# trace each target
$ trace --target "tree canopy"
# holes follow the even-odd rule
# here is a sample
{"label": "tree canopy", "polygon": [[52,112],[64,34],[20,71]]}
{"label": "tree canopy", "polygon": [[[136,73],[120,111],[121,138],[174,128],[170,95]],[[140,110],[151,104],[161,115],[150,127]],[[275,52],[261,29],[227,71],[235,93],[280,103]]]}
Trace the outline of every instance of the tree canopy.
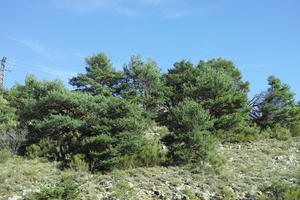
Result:
{"label": "tree canopy", "polygon": [[71,166],[77,162],[86,164],[93,171],[101,171],[131,167],[163,165],[183,165],[187,164],[212,161],[216,154],[215,147],[216,141],[225,142],[233,142],[248,141],[259,135],[274,135],[279,138],[285,138],[299,135],[300,127],[300,102],[295,102],[294,93],[290,91],[290,87],[274,76],[268,78],[269,88],[252,99],[248,101],[249,82],[243,80],[242,74],[232,61],[221,58],[212,59],[194,64],[190,61],[184,60],[177,62],[166,72],[162,72],[155,61],[149,58],[145,61],[138,55],[132,56],[129,62],[119,71],[114,68],[111,61],[103,52],[86,58],[86,71],[70,79],[69,83],[74,86],[75,90],[67,89],[60,80],[48,81],[39,81],[33,76],[27,76],[24,85],[18,84],[8,90],[2,90],[0,97],[0,124],[1,134],[5,134],[7,129],[14,127],[20,127],[28,129],[28,133],[18,152],[29,157],[42,157],[52,160],[60,161],[67,166]]}
{"label": "tree canopy", "polygon": [[281,82],[280,80],[274,76],[269,76],[268,81],[269,86],[268,90],[254,97],[250,104],[251,104],[253,108],[250,114],[254,122],[264,129],[269,127],[272,128],[279,124],[283,126],[289,127],[292,123],[300,119],[300,110],[297,106],[294,97],[294,93],[290,91],[290,86]]}

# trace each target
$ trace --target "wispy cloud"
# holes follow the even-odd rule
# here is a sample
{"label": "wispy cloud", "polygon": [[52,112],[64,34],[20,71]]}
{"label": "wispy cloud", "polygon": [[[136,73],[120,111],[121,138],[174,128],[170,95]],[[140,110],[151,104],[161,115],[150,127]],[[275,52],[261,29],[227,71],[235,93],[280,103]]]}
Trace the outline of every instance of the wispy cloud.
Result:
{"label": "wispy cloud", "polygon": [[68,80],[69,78],[74,77],[77,73],[75,72],[64,70],[59,69],[46,66],[38,64],[34,64],[24,61],[18,60],[20,59],[9,58],[9,63],[8,63],[12,68],[13,70],[14,68],[16,69],[28,72],[35,74],[44,74],[51,75],[57,78],[60,78],[64,80]]}
{"label": "wispy cloud", "polygon": [[[49,0],[51,7],[57,9],[61,9],[73,12],[80,14],[87,14],[97,12],[107,13],[128,16],[135,16],[146,15],[150,13],[155,15],[159,17],[168,18],[180,18],[189,16],[195,13],[199,13],[199,9],[202,12],[207,9],[207,1],[191,2],[179,0]],[[196,10],[195,7],[200,8]]]}
{"label": "wispy cloud", "polygon": [[180,9],[168,9],[164,11],[163,17],[169,19],[173,19],[186,17],[192,15],[191,11]]}
{"label": "wispy cloud", "polygon": [[48,67],[42,66],[41,65],[41,69],[46,73],[51,74],[60,78],[64,79],[68,79],[72,77],[76,76],[77,72],[72,72],[61,70],[56,69]]}
{"label": "wispy cloud", "polygon": [[[76,73],[65,70],[62,70],[45,66],[37,64],[34,64],[14,59],[10,58],[9,61],[13,68],[17,68],[22,70],[34,72],[39,73],[52,75],[63,79],[67,79],[76,75]],[[45,57],[51,58],[57,58],[59,54],[60,55],[63,54],[58,51],[48,49],[39,44],[38,42],[30,40],[26,40],[15,37],[9,36],[10,37],[6,37],[6,38],[32,50],[32,51]]]}
{"label": "wispy cloud", "polygon": [[137,15],[137,10],[134,9],[130,7],[124,5],[124,0],[50,0],[50,3],[53,8],[66,10],[80,14],[85,14],[98,11],[104,12],[115,13],[123,15],[130,16]]}
{"label": "wispy cloud", "polygon": [[50,52],[49,50],[45,48],[37,42],[36,41],[26,40],[14,37],[8,36],[10,37],[6,37],[9,39],[30,49],[36,53],[43,55],[47,57],[51,57],[52,56],[54,52]]}
{"label": "wispy cloud", "polygon": [[145,16],[158,17],[166,19],[174,19],[187,17],[194,16],[205,15],[214,12],[224,1],[195,0],[192,1],[176,0],[49,0],[42,4],[34,4],[34,7],[40,9],[50,9],[61,10],[71,12],[80,15],[98,13],[123,16],[130,17]]}

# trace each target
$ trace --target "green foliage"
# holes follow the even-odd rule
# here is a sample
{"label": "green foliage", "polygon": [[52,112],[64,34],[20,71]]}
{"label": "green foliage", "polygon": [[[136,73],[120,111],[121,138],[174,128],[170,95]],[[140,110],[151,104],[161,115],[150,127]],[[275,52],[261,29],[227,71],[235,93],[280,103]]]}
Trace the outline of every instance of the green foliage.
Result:
{"label": "green foliage", "polygon": [[11,153],[16,154],[18,153],[20,148],[26,140],[26,135],[27,137],[28,132],[27,128],[21,127],[12,127],[4,130],[0,130],[0,149],[5,149],[10,151]]}
{"label": "green foliage", "polygon": [[117,72],[112,65],[110,59],[103,53],[99,54],[95,55],[86,58],[86,63],[87,65],[86,70],[86,74],[81,73],[71,79],[69,83],[75,87],[79,90],[89,92],[93,94],[98,94],[106,96],[115,95],[119,94],[120,88],[120,82],[123,78],[123,72]]}
{"label": "green foliage", "polygon": [[132,101],[134,101],[142,105],[146,111],[147,111],[151,118],[155,118],[157,113],[162,106],[165,100],[163,92],[164,92],[164,87],[161,76],[160,70],[154,60],[148,59],[147,62],[142,61],[140,56],[132,56],[130,63],[124,67],[125,78],[124,84],[124,88],[122,91],[122,96]]}
{"label": "green foliage", "polygon": [[17,111],[14,108],[9,105],[9,103],[6,99],[5,100],[1,94],[0,96],[0,130],[5,130],[9,128],[17,125],[17,121],[15,113]]}
{"label": "green foliage", "polygon": [[135,199],[135,196],[137,192],[132,186],[130,186],[128,182],[124,181],[119,183],[113,187],[113,192],[111,196],[119,199],[119,198],[123,200],[131,200]]}
{"label": "green foliage", "polygon": [[163,83],[161,79],[161,74],[159,69],[154,61],[149,59],[147,62],[142,61],[140,56],[133,56],[129,64],[124,67],[123,71],[116,71],[108,57],[105,54],[101,53],[100,54],[89,57],[86,60],[87,65],[85,74],[78,74],[78,76],[74,77],[70,80],[70,84],[76,87],[78,90],[88,92],[95,95],[112,96],[123,98],[127,100],[141,105],[146,112],[143,115],[152,119],[156,118],[158,110],[161,109],[162,105],[165,100],[163,92]]}
{"label": "green foliage", "polygon": [[260,198],[263,200],[296,200],[300,199],[300,188],[282,183],[277,182],[273,182],[272,184],[268,186],[266,185],[261,186],[260,190],[261,190],[263,194]]}
{"label": "green foliage", "polygon": [[270,132],[270,137],[273,138],[280,140],[287,140],[292,137],[292,135],[289,129],[288,129],[284,127],[282,127],[278,125],[275,126],[275,127],[269,130]]}
{"label": "green foliage", "polygon": [[240,126],[230,131],[218,130],[217,133],[222,142],[238,143],[239,142],[248,142],[256,140],[260,138],[261,138],[262,134],[260,134],[260,129],[254,125],[253,125],[250,123],[245,121],[239,125]]}
{"label": "green foliage", "polygon": [[294,97],[294,93],[290,92],[290,87],[286,84],[281,83],[280,79],[273,76],[268,77],[269,86],[268,91],[260,94],[255,97],[250,103],[253,108],[250,114],[254,122],[260,126],[263,129],[276,127],[278,125],[283,125],[288,128],[295,122],[299,120],[300,116],[300,108],[296,106]]}
{"label": "green foliage", "polygon": [[218,174],[219,175],[223,169],[225,164],[227,161],[227,160],[224,156],[218,155],[214,156],[211,160],[210,159],[211,169],[214,174]]}
{"label": "green foliage", "polygon": [[300,136],[300,120],[295,122],[291,125],[290,131],[293,137],[295,137]]}
{"label": "green foliage", "polygon": [[[61,81],[39,81],[32,76],[27,77],[24,85],[18,84],[8,91],[1,91],[0,102],[0,131],[0,148],[8,149],[13,152],[21,152],[32,158],[43,157],[53,160],[60,161],[77,170],[111,170],[117,167],[124,168],[143,166],[153,166],[165,163],[179,165],[203,162],[208,160],[212,162],[215,156],[215,136],[223,142],[244,142],[256,139],[259,131],[256,125],[263,129],[262,133],[268,133],[270,137],[283,140],[300,134],[300,103],[296,104],[294,100],[294,94],[289,91],[289,86],[282,84],[280,80],[272,76],[268,79],[270,87],[267,92],[263,93],[249,103],[254,107],[251,111],[247,97],[249,89],[249,83],[242,80],[242,75],[232,61],[220,58],[202,61],[195,65],[185,60],[175,63],[173,68],[163,75],[154,60],[143,61],[140,56],[133,56],[128,64],[121,71],[117,71],[112,65],[110,60],[105,54],[101,53],[86,58],[86,73],[79,74],[70,80],[70,84],[76,87],[76,91],[71,91],[65,88]],[[9,141],[5,138],[17,138],[18,134],[12,136],[9,127],[15,127],[18,123],[22,127],[28,127],[29,133],[23,141],[11,140],[10,148],[6,147],[2,141]],[[145,131],[152,121],[165,126],[156,131],[155,138],[149,138]],[[252,118],[252,124],[249,115],[249,110]]]}
{"label": "green foliage", "polygon": [[[166,105],[169,109],[177,105],[186,98],[189,98],[202,105],[204,109],[209,111],[210,115],[215,119],[213,128],[215,133],[220,130],[225,131],[237,132],[236,129],[239,129],[248,119],[248,114],[249,108],[247,105],[248,102],[246,93],[248,84],[241,81],[241,76],[239,71],[235,68],[231,67],[227,67],[228,62],[220,60],[214,61],[213,60],[206,62],[202,61],[196,68],[191,62],[183,61],[174,64],[174,69],[170,69],[164,77],[165,83],[168,88],[167,93],[169,100]],[[162,121],[169,113],[164,112],[161,117]]]}
{"label": "green foliage", "polygon": [[185,95],[185,85],[194,83],[196,78],[199,73],[197,69],[195,68],[191,62],[183,60],[184,61],[174,63],[174,68],[169,69],[167,73],[163,75],[163,79],[166,86],[167,87],[165,92],[168,99],[169,100],[165,102],[168,108],[175,106],[180,102],[182,102],[185,98],[189,98]]}
{"label": "green foliage", "polygon": [[55,140],[48,138],[50,137],[44,137],[46,138],[41,138],[37,144],[32,144],[26,147],[26,156],[29,158],[33,159],[41,157],[44,157],[50,160],[60,160],[61,157],[65,157],[67,155],[65,155],[61,152],[61,148],[62,148]]}
{"label": "green foliage", "polygon": [[239,125],[244,122],[248,117],[247,96],[245,92],[238,90],[236,85],[230,76],[220,69],[216,69],[204,66],[199,69],[200,74],[196,80],[195,87],[187,86],[187,90],[188,94],[192,96],[198,102],[200,102],[204,109],[207,109],[210,113],[216,120],[214,125],[214,129],[231,130],[241,126]]}
{"label": "green foliage", "polygon": [[85,156],[84,154],[75,154],[74,156],[73,154],[71,161],[69,165],[70,167],[71,168],[78,171],[87,171],[89,170],[89,166],[87,162],[86,163],[85,159],[86,161]]}
{"label": "green foliage", "polygon": [[25,80],[25,85],[17,84],[11,89],[7,92],[7,96],[6,94],[5,97],[9,102],[12,107],[16,109],[17,116],[22,123],[27,123],[26,119],[23,120],[24,114],[26,117],[26,112],[24,111],[25,105],[34,105],[37,101],[39,99],[48,95],[50,92],[64,89],[63,83],[62,82],[58,80],[52,81],[43,81],[41,82],[37,80],[34,76],[28,76]]}
{"label": "green foliage", "polygon": [[180,165],[190,163],[195,163],[211,159],[215,155],[214,147],[215,149],[214,140],[207,129],[212,127],[213,123],[210,118],[210,115],[203,109],[201,105],[193,101],[189,100],[185,100],[177,106],[171,109],[170,113],[167,119],[167,126],[172,133],[168,135],[163,139],[169,149],[168,156],[170,164],[178,164]]}
{"label": "green foliage", "polygon": [[190,200],[199,200],[201,199],[194,194],[196,193],[188,189],[186,189],[182,192],[186,195],[187,195]]}
{"label": "green foliage", "polygon": [[146,142],[143,137],[147,126],[145,119],[142,116],[142,111],[139,107],[124,100],[113,97],[105,99],[101,104],[95,104],[92,110],[94,111],[94,115],[87,116],[85,120],[88,135],[84,139],[82,145],[88,155],[87,158],[91,160],[95,169],[111,169],[120,163],[123,156],[126,155],[132,155],[141,152]]}
{"label": "green foliage", "polygon": [[93,96],[87,93],[72,92],[65,89],[51,92],[48,95],[37,100],[35,104],[25,104],[26,115],[23,115],[25,121],[30,122],[30,133],[28,137],[27,148],[27,154],[31,156],[41,156],[46,157],[52,160],[60,160],[68,163],[72,160],[72,156],[78,154],[84,154],[86,163],[87,161],[93,170],[109,170],[120,163],[124,155],[132,155],[141,152],[143,147],[146,143],[143,139],[144,131],[147,127],[140,108],[130,102],[114,97]]}
{"label": "green foliage", "polygon": [[220,192],[223,198],[221,199],[226,200],[235,200],[236,198],[236,197],[233,191],[227,188],[223,188]]}
{"label": "green foliage", "polygon": [[159,141],[153,139],[143,138],[146,140],[145,144],[142,148],[142,151],[132,155],[124,155],[121,159],[119,166],[122,168],[131,168],[141,166],[151,167],[163,164],[166,160],[167,159],[166,157],[167,151],[163,149],[162,144],[161,145]]}
{"label": "green foliage", "polygon": [[237,90],[240,91],[248,92],[249,88],[249,82],[246,82],[242,81],[242,73],[236,67],[232,61],[220,58],[216,58],[218,59],[211,59],[205,62],[206,61],[200,61],[198,65],[199,68],[203,67],[208,66],[215,69],[223,71],[224,70],[232,79],[235,82]]}
{"label": "green foliage", "polygon": [[24,198],[24,200],[74,200],[78,199],[79,191],[78,193],[79,184],[77,184],[74,180],[69,177],[62,177],[61,180],[52,187],[44,187],[38,192],[31,194]]}

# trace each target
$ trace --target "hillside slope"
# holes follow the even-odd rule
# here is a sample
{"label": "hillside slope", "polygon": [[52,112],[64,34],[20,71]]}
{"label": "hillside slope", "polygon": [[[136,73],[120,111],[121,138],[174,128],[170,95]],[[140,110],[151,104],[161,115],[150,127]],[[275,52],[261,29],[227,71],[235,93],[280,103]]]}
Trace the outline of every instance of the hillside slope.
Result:
{"label": "hillside slope", "polygon": [[142,168],[123,170],[118,170],[105,174],[93,174],[82,171],[66,170],[62,171],[58,169],[59,163],[51,163],[40,160],[26,160],[20,157],[11,158],[6,161],[2,160],[0,163],[0,199],[6,200],[8,199],[12,200],[23,199],[23,197],[33,192],[38,191],[43,187],[54,188],[58,180],[63,176],[69,176],[80,185],[78,189],[80,199],[107,199],[178,199],[206,199],[254,199],[261,194],[261,185],[269,185],[274,182],[279,182],[285,185],[290,185],[295,187],[299,187],[300,172],[300,137],[285,141],[281,141],[270,139],[258,141],[252,143],[220,145],[218,150],[220,155],[219,161],[213,166],[206,164],[201,168],[196,166],[182,167],[164,167]]}

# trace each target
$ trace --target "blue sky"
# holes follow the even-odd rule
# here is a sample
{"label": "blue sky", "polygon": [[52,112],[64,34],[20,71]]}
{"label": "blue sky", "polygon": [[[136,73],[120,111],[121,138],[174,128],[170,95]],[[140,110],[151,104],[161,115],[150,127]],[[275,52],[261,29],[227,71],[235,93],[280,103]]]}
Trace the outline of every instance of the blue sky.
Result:
{"label": "blue sky", "polygon": [[150,0],[1,0],[0,9],[0,20],[1,24],[0,39],[0,57],[8,56],[8,66],[11,72],[6,74],[5,86],[9,88],[17,82],[23,83],[25,76],[33,73],[39,80],[60,78],[67,84],[69,78],[84,70],[85,65],[84,58],[93,54],[104,52],[109,56],[117,69],[122,69],[123,64],[128,62],[131,55],[140,54],[146,59],[150,57],[156,61],[163,72],[172,67],[174,62],[187,59],[195,63],[199,61],[217,57],[221,57],[232,60],[242,72],[244,79],[251,82],[251,96],[267,88],[267,77],[273,74],[292,87],[292,91],[296,93],[296,98],[300,101],[300,0]]}

